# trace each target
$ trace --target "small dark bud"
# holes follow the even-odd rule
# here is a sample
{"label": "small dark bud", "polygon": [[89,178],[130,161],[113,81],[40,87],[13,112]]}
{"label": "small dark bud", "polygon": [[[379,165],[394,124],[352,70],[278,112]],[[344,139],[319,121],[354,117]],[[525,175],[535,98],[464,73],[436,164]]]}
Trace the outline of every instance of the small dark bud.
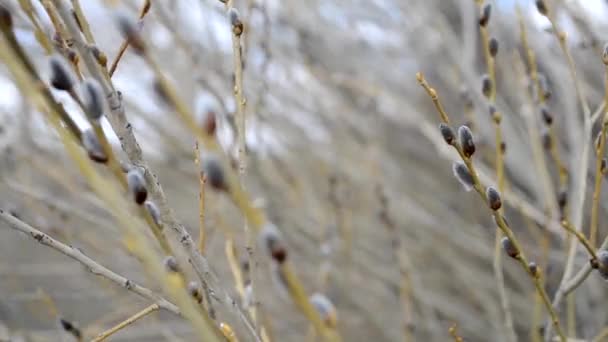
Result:
{"label": "small dark bud", "polygon": [[104,96],[102,95],[102,91],[99,85],[96,81],[92,80],[87,80],[84,85],[85,95],[85,101],[86,113],[90,120],[94,121],[98,121],[103,116],[104,108]]}
{"label": "small dark bud", "polygon": [[492,105],[489,106],[489,111],[491,116],[493,120],[496,124],[500,124],[502,120],[502,114]]}
{"label": "small dark bud", "polygon": [[544,74],[538,73],[538,78],[539,86],[541,94],[544,99],[544,100],[548,100],[551,98],[552,94],[550,89],[548,80],[547,79]]}
{"label": "small dark bud", "polygon": [[2,28],[6,28],[10,29],[13,25],[12,16],[10,11],[6,4],[0,4],[0,25]]}
{"label": "small dark bud", "polygon": [[548,14],[548,10],[544,0],[536,0],[536,6],[539,13],[545,16]]}
{"label": "small dark bud", "polygon": [[453,172],[455,176],[467,192],[472,190],[474,182],[473,178],[465,164],[461,162],[455,162],[452,167]]}
{"label": "small dark bud", "polygon": [[107,57],[98,47],[94,45],[89,45],[89,49],[94,58],[97,60],[98,64],[105,68],[107,65],[107,61],[108,61]]}
{"label": "small dark bud", "polygon": [[502,238],[501,243],[504,250],[507,254],[509,256],[512,258],[517,259],[519,256],[519,252],[515,245],[514,246],[513,242],[506,236]]}
{"label": "small dark bud", "polygon": [[488,3],[481,8],[480,12],[479,21],[479,25],[483,27],[487,26],[491,16],[491,5]]}
{"label": "small dark bud", "polygon": [[608,66],[608,44],[606,44],[603,49],[602,52],[602,60],[605,65]]}
{"label": "small dark bud", "polygon": [[71,90],[74,84],[73,78],[70,71],[68,66],[63,59],[55,56],[50,58],[51,76],[50,82],[53,87],[59,90],[67,91]]}
{"label": "small dark bud", "polygon": [[77,339],[80,340],[82,334],[80,330],[76,325],[69,321],[63,318],[59,318],[59,322],[63,330],[67,332],[73,336]]}
{"label": "small dark bud", "polygon": [[228,191],[228,186],[224,172],[221,162],[217,156],[206,153],[202,159],[202,171],[206,177],[207,181],[214,189],[219,190]]}
{"label": "small dark bud", "polygon": [[144,177],[140,169],[135,166],[128,171],[127,176],[128,189],[132,196],[134,201],[139,205],[143,204],[146,200],[147,196],[147,191]]}
{"label": "small dark bud", "polygon": [[471,131],[468,127],[463,125],[459,127],[458,132],[459,141],[465,157],[471,157],[475,152],[476,147],[475,146],[473,135]]}
{"label": "small dark bud", "polygon": [[232,29],[234,35],[239,36],[243,33],[243,24],[240,18],[240,14],[236,8],[232,7],[229,11],[228,13]]}
{"label": "small dark bud", "polygon": [[540,112],[541,110],[541,115],[545,124],[550,125],[553,123],[553,115],[546,106],[542,106]]}
{"label": "small dark bud", "polygon": [[81,139],[82,146],[86,150],[89,157],[92,160],[99,163],[105,163],[108,161],[108,157],[105,152],[94,130],[90,129],[87,129],[82,132]]}
{"label": "small dark bud", "polygon": [[600,163],[600,172],[603,174],[605,174],[607,169],[608,164],[608,160],[606,158],[602,158],[601,162]]}
{"label": "small dark bud", "polygon": [[455,137],[454,132],[450,126],[442,122],[439,126],[441,134],[444,140],[448,145],[452,145],[454,143],[454,139]]}
{"label": "small dark bud", "polygon": [[284,263],[288,255],[287,248],[281,235],[279,231],[275,225],[271,223],[267,223],[264,227],[260,233],[260,243],[267,252],[271,259],[275,261],[279,264]]}
{"label": "small dark bud", "polygon": [[123,36],[129,43],[136,53],[142,55],[145,51],[145,44],[140,34],[141,27],[135,22],[125,15],[119,15],[117,19],[118,25],[121,32]]}
{"label": "small dark bud", "polygon": [[499,44],[496,38],[492,37],[489,41],[489,52],[492,57],[495,58],[498,52],[499,46]]}
{"label": "small dark bud", "polygon": [[500,209],[502,205],[501,197],[499,192],[494,188],[492,187],[488,187],[486,191],[486,195],[489,207],[493,210],[496,211]]}
{"label": "small dark bud", "polygon": [[608,251],[606,250],[602,250],[597,253],[597,255],[598,271],[600,275],[604,280],[608,281]]}
{"label": "small dark bud", "polygon": [[153,221],[157,226],[162,228],[162,224],[160,216],[160,211],[158,207],[157,207],[155,203],[149,200],[144,201],[144,206],[150,215]]}
{"label": "small dark bud", "polygon": [[337,312],[335,307],[331,301],[323,294],[316,292],[310,296],[310,302],[317,311],[319,315],[322,320],[328,327],[332,328],[336,326],[337,322]]}
{"label": "small dark bud", "polygon": [[500,145],[500,150],[503,155],[507,152],[506,151],[507,147],[506,142],[502,141]]}
{"label": "small dark bud", "polygon": [[485,97],[488,98],[490,97],[492,92],[493,86],[492,82],[490,78],[487,74],[484,74],[482,77],[482,92]]}
{"label": "small dark bud", "polygon": [[557,199],[558,204],[561,210],[562,208],[562,210],[566,207],[568,198],[568,194],[566,190],[565,189],[561,189],[558,194]]}
{"label": "small dark bud", "polygon": [[538,267],[536,263],[532,261],[533,262],[529,262],[528,267],[531,274],[535,277],[539,276],[538,275]]}
{"label": "small dark bud", "polygon": [[178,272],[179,270],[179,266],[175,257],[173,256],[167,256],[166,258],[165,256],[164,262],[165,268],[170,272]]}
{"label": "small dark bud", "polygon": [[198,283],[194,281],[190,281],[192,282],[189,282],[187,288],[190,295],[199,303],[201,303],[203,299],[200,287]]}
{"label": "small dark bud", "polygon": [[204,115],[203,122],[203,127],[204,131],[207,135],[212,136],[214,135],[217,127],[216,116],[215,112],[211,111],[209,111]]}

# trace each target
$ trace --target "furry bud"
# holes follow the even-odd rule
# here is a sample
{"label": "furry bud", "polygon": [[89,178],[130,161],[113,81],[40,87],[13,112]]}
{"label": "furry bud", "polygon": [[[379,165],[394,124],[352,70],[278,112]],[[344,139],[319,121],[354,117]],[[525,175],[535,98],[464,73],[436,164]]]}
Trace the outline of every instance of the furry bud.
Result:
{"label": "furry bud", "polygon": [[143,204],[146,200],[147,196],[147,191],[144,177],[140,169],[135,166],[128,171],[127,176],[128,189],[132,196],[134,201],[139,205]]}
{"label": "furry bud", "polygon": [[604,280],[608,281],[608,250],[602,250],[597,253],[598,271],[600,275]]}
{"label": "furry bud", "polygon": [[493,88],[492,80],[490,78],[487,74],[484,74],[482,77],[482,91],[483,95],[487,98],[489,98],[492,92]]}
{"label": "furry bud", "polygon": [[206,177],[207,181],[214,189],[219,190],[228,191],[228,186],[226,178],[221,162],[217,156],[207,153],[206,153],[202,159],[202,171]]}
{"label": "furry bud", "polygon": [[93,129],[87,129],[82,132],[81,137],[81,142],[84,149],[86,150],[89,157],[92,160],[99,163],[105,163],[108,161],[108,157],[105,152],[95,133]]}
{"label": "furry bud", "polygon": [[547,125],[551,125],[553,122],[553,115],[546,106],[542,106],[540,112],[541,110],[541,115],[543,119],[543,120]]}
{"label": "furry bud", "polygon": [[467,192],[472,190],[474,182],[473,178],[465,164],[461,162],[455,162],[452,167],[453,172],[455,176]]}
{"label": "furry bud", "polygon": [[495,58],[498,52],[499,46],[499,44],[496,38],[492,37],[489,41],[489,52],[492,57]]}
{"label": "furry bud", "polygon": [[102,90],[97,82],[93,80],[87,80],[84,85],[85,95],[85,101],[86,113],[90,120],[95,121],[100,120],[103,115],[104,109],[104,98],[102,94]]}
{"label": "furry bud", "polygon": [[551,98],[552,94],[550,89],[548,80],[547,79],[544,74],[539,73],[538,75],[539,89],[544,100],[548,100]]}
{"label": "furry bud", "polygon": [[441,134],[444,140],[448,145],[452,145],[455,137],[454,132],[450,126],[442,122],[439,126]]}
{"label": "furry bud", "polygon": [[164,264],[168,272],[178,272],[179,270],[179,266],[175,257],[173,256],[166,256],[164,260]]}
{"label": "furry bud", "polygon": [[608,162],[608,160],[606,158],[602,158],[601,162],[600,163],[600,172],[603,174],[605,174],[607,170]]}
{"label": "furry bud", "polygon": [[480,12],[479,21],[478,20],[479,25],[483,27],[487,26],[491,16],[491,5],[488,3],[481,8]]}
{"label": "furry bud", "polygon": [[192,282],[189,282],[187,288],[190,295],[199,303],[200,303],[204,300],[203,299],[200,287],[198,283],[194,281],[190,281]]}
{"label": "furry bud", "polygon": [[260,233],[259,238],[259,242],[267,252],[271,259],[275,261],[279,264],[284,263],[287,258],[288,254],[286,246],[282,237],[279,231],[275,225],[271,223],[267,223],[264,227]]}
{"label": "furry bud", "polygon": [[50,82],[53,87],[59,90],[68,91],[72,89],[74,85],[74,81],[71,73],[67,64],[64,60],[56,56],[50,58],[51,76]]}
{"label": "furry bud", "polygon": [[517,259],[519,256],[519,252],[515,245],[514,246],[513,242],[506,236],[502,238],[501,243],[502,246],[504,250],[507,254],[509,256],[512,258]]}
{"label": "furry bud", "polygon": [[121,14],[117,18],[117,22],[120,30],[123,36],[129,43],[136,53],[142,55],[145,51],[145,44],[140,34],[140,28],[130,17]]}
{"label": "furry bud", "polygon": [[459,141],[464,155],[467,158],[472,156],[475,152],[476,147],[475,146],[473,135],[471,131],[468,127],[463,125],[459,127],[458,132]]}
{"label": "furry bud", "polygon": [[243,33],[243,24],[240,18],[240,14],[236,8],[232,7],[229,11],[228,13],[232,29],[234,35],[239,36]]}
{"label": "furry bud", "polygon": [[532,275],[536,277],[538,276],[538,267],[536,263],[532,261],[533,262],[529,262],[528,267],[529,270]]}
{"label": "furry bud", "polygon": [[98,47],[94,45],[89,45],[89,49],[94,58],[97,60],[98,64],[105,68],[107,66],[107,62],[108,60],[106,54],[101,51]]}
{"label": "furry bud", "polygon": [[310,302],[317,311],[322,320],[326,325],[327,327],[334,328],[337,324],[337,311],[335,307],[331,301],[323,294],[316,292],[310,296]]}
{"label": "furry bud", "polygon": [[493,210],[496,211],[500,209],[502,205],[501,197],[499,192],[494,188],[492,187],[488,187],[486,191],[486,195],[489,207]]}
{"label": "furry bud", "polygon": [[155,203],[149,200],[144,201],[144,206],[150,215],[153,221],[157,226],[162,228],[162,224],[160,215],[160,211],[158,207],[157,207]]}

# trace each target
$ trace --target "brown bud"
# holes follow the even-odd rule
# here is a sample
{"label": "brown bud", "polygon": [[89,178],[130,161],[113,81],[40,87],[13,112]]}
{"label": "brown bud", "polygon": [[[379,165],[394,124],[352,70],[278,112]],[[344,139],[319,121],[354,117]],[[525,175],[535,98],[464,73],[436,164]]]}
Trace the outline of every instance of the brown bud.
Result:
{"label": "brown bud", "polygon": [[205,133],[210,136],[213,136],[215,133],[217,125],[216,119],[216,115],[214,111],[209,111],[204,115],[203,122],[203,128]]}
{"label": "brown bud", "polygon": [[506,236],[502,238],[501,243],[504,250],[507,254],[509,256],[512,258],[517,259],[519,256],[519,252],[515,245],[514,246],[513,242]]}
{"label": "brown bud", "polygon": [[600,172],[603,174],[605,174],[607,169],[608,164],[608,160],[606,158],[602,158],[601,162],[600,163]]}
{"label": "brown bud", "polygon": [[500,150],[503,155],[506,153],[507,146],[506,142],[502,141],[500,145]]}
{"label": "brown bud", "polygon": [[605,65],[608,66],[608,44],[605,44],[602,53],[602,60]]}
{"label": "brown bud", "polygon": [[468,127],[463,125],[459,127],[458,132],[459,141],[462,149],[462,151],[465,157],[470,157],[474,154],[476,149],[472,132]]}
{"label": "brown bud", "polygon": [[455,135],[454,137],[454,132],[450,126],[442,122],[439,126],[441,134],[444,140],[448,145],[452,145],[454,141]]}
{"label": "brown bud", "polygon": [[491,16],[491,5],[488,3],[481,8],[480,12],[479,21],[478,20],[479,25],[483,27],[487,26]]}
{"label": "brown bud", "polygon": [[500,193],[493,187],[492,188],[491,186],[487,188],[486,193],[487,201],[490,208],[495,211],[499,210],[501,208],[502,204]]}
{"label": "brown bud", "polygon": [[148,194],[147,191],[144,177],[141,171],[138,167],[133,167],[128,171],[127,176],[127,180],[129,191],[133,197],[133,200],[139,205],[143,204],[146,200]]}

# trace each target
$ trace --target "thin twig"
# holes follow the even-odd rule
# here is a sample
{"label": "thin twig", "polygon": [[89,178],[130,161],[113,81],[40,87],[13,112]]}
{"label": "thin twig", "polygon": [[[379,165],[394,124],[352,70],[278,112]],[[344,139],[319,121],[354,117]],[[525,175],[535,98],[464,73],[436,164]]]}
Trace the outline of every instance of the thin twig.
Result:
{"label": "thin twig", "polygon": [[8,213],[0,208],[0,219],[13,229],[21,232],[32,238],[41,244],[56,250],[63,254],[84,265],[86,270],[93,274],[104,278],[144,298],[154,301],[160,308],[179,315],[180,311],[177,306],[161,296],[131,280],[108,269],[87,256],[80,250],[62,243],[47,234],[40,231]]}
{"label": "thin twig", "polygon": [[117,332],[134,323],[138,320],[148,315],[153,312],[157,311],[159,308],[158,304],[154,303],[137,313],[123,321],[119,323],[113,327],[103,332],[93,339],[91,342],[100,342],[106,339]]}

